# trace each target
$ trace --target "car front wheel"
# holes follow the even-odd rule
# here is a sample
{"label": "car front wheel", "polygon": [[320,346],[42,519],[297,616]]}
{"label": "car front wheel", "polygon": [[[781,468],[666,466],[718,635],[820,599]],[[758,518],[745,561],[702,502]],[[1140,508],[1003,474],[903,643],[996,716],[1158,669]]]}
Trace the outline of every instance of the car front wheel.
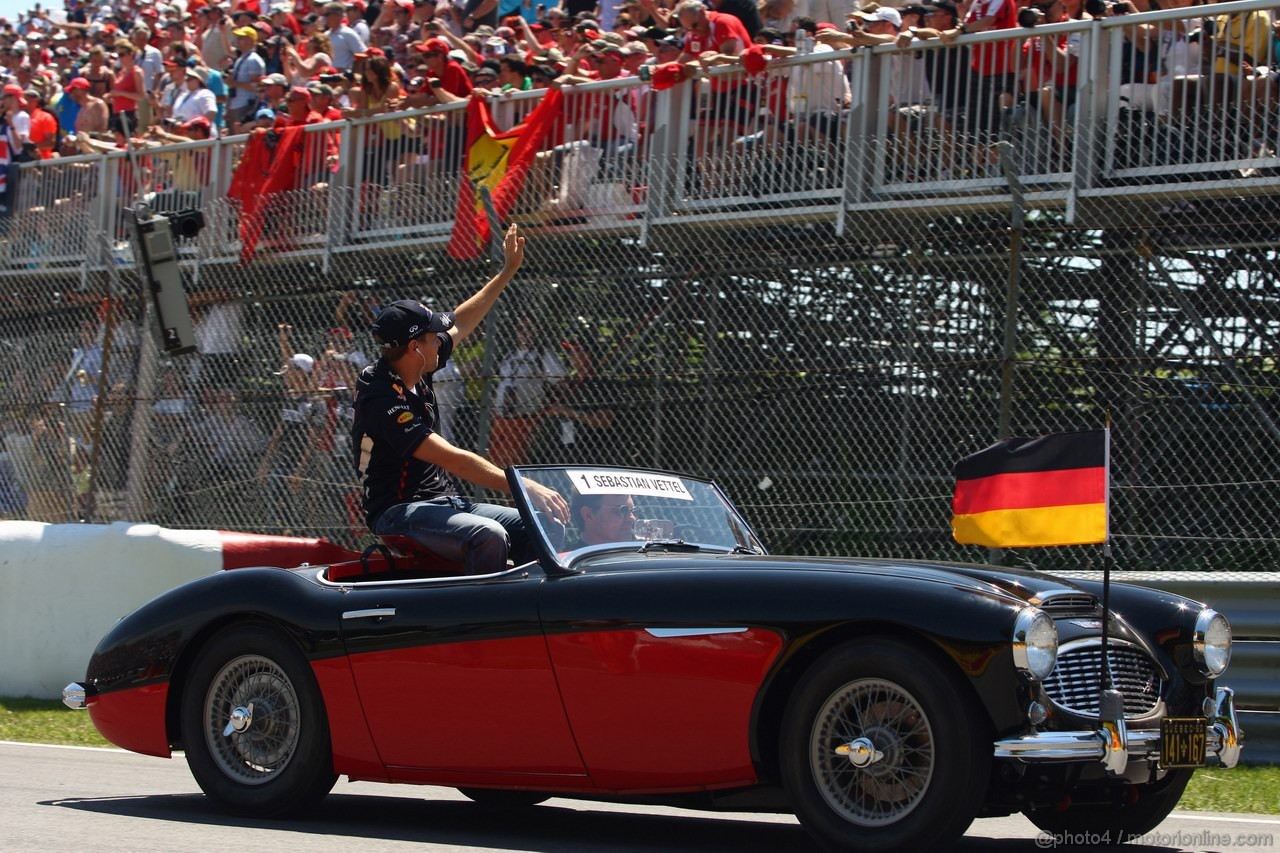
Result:
{"label": "car front wheel", "polygon": [[183,743],[190,769],[203,792],[220,807],[233,813],[257,816],[279,816],[298,812],[324,798],[336,780],[332,765],[327,719],[319,690],[305,658],[286,638],[264,626],[236,626],[215,636],[197,655],[185,684],[181,709]]}
{"label": "car front wheel", "polygon": [[988,728],[961,678],[929,654],[898,641],[869,640],[853,642],[827,654],[802,678],[785,714],[781,742],[782,779],[802,824],[828,849],[859,851],[942,849],[962,834],[979,811],[990,770]]}

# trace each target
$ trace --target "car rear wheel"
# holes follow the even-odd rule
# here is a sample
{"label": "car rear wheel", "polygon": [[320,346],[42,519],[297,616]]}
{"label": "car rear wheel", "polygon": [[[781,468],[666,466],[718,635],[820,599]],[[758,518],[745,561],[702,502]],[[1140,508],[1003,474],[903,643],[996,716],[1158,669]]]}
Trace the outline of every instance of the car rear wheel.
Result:
{"label": "car rear wheel", "polygon": [[960,678],[929,655],[902,642],[866,640],[849,644],[827,654],[801,680],[785,714],[781,742],[781,776],[802,824],[828,849],[862,851],[944,848],[963,833],[979,811],[990,770],[988,727]]}
{"label": "car rear wheel", "polygon": [[1030,809],[1024,812],[1027,818],[1040,829],[1050,833],[1086,834],[1091,837],[1107,839],[1104,844],[1122,844],[1151,831],[1161,824],[1176,806],[1193,774],[1192,769],[1176,769],[1170,771],[1165,778],[1149,785],[1134,786],[1128,790],[1129,796],[1114,804],[1088,804],[1072,805],[1060,810],[1056,808]]}
{"label": "car rear wheel", "polygon": [[182,736],[188,764],[199,786],[219,807],[238,814],[270,817],[295,813],[322,799],[335,784],[327,719],[319,690],[305,658],[288,640],[275,631],[262,626],[238,626],[217,635],[198,653],[186,680],[181,709]]}
{"label": "car rear wheel", "polygon": [[458,788],[460,792],[473,801],[482,806],[505,809],[515,809],[532,807],[541,803],[550,798],[548,794],[531,791],[492,789],[474,788]]}

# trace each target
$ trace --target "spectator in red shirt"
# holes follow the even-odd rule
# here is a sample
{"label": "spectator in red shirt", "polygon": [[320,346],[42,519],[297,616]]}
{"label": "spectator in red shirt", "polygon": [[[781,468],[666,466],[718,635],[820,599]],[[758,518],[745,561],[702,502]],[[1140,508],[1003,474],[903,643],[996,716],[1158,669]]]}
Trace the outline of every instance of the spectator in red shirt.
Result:
{"label": "spectator in red shirt", "polygon": [[[1002,110],[1012,107],[1016,85],[1012,52],[1016,40],[1008,39],[971,46],[971,77],[968,102],[968,112],[975,129],[991,131],[998,130]],[[940,32],[939,37],[944,43],[951,44],[961,35],[1000,29],[1017,29],[1017,0],[974,0],[964,20],[957,28]]]}
{"label": "spectator in red shirt", "polygon": [[343,119],[341,110],[332,104],[335,92],[332,86],[317,81],[308,86],[312,99],[312,108],[326,121],[338,121]]}
{"label": "spectator in red shirt", "polygon": [[30,119],[30,133],[29,140],[36,146],[40,159],[49,159],[54,157],[59,137],[58,123],[55,117],[44,109],[45,104],[43,96],[35,89],[28,89],[24,94]]}
{"label": "spectator in red shirt", "polygon": [[432,38],[414,46],[416,50],[423,54],[423,60],[427,67],[429,77],[440,80],[438,88],[459,98],[464,98],[470,95],[473,85],[461,64],[449,57],[449,43],[441,38]]}
{"label": "spectator in red shirt", "polygon": [[292,87],[286,97],[287,115],[276,117],[275,129],[322,123],[325,119],[313,109],[312,96],[308,89],[301,87]]}
{"label": "spectator in red shirt", "polygon": [[683,59],[687,61],[709,52],[727,56],[736,56],[753,41],[741,21],[732,15],[711,11],[699,0],[682,0],[676,8],[676,15],[681,27],[686,31]]}

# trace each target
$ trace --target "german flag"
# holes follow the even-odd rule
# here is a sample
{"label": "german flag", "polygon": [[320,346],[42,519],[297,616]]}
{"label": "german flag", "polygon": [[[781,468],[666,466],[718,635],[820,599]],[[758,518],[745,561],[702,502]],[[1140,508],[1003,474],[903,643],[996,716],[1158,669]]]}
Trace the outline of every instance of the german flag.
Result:
{"label": "german flag", "polygon": [[1050,435],[1034,438],[1009,438],[962,460],[955,466],[956,486],[953,501],[952,531],[956,542],[998,548],[1027,547],[1104,543],[1108,534],[1109,429]]}

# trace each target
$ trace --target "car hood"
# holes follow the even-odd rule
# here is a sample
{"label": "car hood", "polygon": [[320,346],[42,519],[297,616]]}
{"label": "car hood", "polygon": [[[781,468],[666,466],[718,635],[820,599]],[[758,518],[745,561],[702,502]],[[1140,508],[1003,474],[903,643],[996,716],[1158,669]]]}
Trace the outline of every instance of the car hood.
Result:
{"label": "car hood", "polygon": [[[1047,590],[1073,590],[1089,594],[1072,581],[1042,572],[975,564],[868,558],[827,558],[772,555],[768,556],[717,555],[709,559],[732,562],[735,568],[767,570],[835,572],[950,585],[988,594],[996,593],[1028,603]],[[676,558],[669,554],[650,556],[658,561],[688,566],[688,557]]]}

